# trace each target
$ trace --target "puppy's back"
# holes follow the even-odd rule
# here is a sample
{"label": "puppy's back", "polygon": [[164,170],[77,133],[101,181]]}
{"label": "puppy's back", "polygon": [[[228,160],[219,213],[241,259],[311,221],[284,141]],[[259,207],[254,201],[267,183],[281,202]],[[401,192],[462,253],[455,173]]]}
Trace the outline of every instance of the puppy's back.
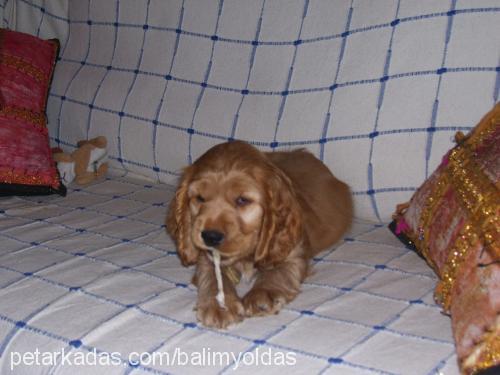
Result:
{"label": "puppy's back", "polygon": [[351,224],[353,212],[352,196],[349,187],[344,183],[333,176],[328,167],[313,155],[304,149],[287,152],[266,153],[267,157],[287,175],[292,181],[304,214],[304,225],[312,256],[337,242],[349,228]]}

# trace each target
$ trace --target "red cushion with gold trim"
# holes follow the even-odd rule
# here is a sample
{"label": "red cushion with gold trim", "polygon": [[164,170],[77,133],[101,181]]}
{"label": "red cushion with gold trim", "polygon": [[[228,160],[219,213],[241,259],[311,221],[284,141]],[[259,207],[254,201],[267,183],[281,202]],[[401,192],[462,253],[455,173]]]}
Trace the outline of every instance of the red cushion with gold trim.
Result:
{"label": "red cushion with gold trim", "polygon": [[450,314],[459,364],[463,373],[468,374],[500,365],[500,103],[498,103],[467,136],[457,132],[457,146],[448,152],[438,168],[417,191],[408,204],[399,205],[390,229],[402,240],[423,256],[439,277],[434,296],[437,302],[442,305],[445,312]]}
{"label": "red cushion with gold trim", "polygon": [[57,40],[46,41],[30,35],[0,28],[0,195],[50,194],[55,192],[64,194],[65,189],[61,182],[51,154],[47,129],[45,110],[49,88],[58,51],[59,44]]}

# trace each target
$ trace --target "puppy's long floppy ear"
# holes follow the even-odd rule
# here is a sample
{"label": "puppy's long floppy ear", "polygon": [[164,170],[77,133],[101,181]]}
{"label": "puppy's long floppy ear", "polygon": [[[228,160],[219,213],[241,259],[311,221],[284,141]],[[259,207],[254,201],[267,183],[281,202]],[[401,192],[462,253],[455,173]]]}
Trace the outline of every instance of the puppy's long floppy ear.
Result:
{"label": "puppy's long floppy ear", "polygon": [[303,229],[299,203],[293,189],[292,182],[281,170],[276,167],[272,166],[272,173],[266,180],[266,204],[261,231],[260,237],[255,254],[255,262],[258,267],[266,267],[284,261],[289,254],[298,244],[302,237],[302,233]]}
{"label": "puppy's long floppy ear", "polygon": [[196,263],[199,252],[193,245],[190,234],[191,230],[191,216],[189,206],[188,188],[192,178],[193,172],[192,167],[187,167],[184,171],[181,180],[174,197],[171,202],[169,208],[166,221],[166,225],[167,231],[173,239],[176,245],[178,254],[183,265],[188,266]]}

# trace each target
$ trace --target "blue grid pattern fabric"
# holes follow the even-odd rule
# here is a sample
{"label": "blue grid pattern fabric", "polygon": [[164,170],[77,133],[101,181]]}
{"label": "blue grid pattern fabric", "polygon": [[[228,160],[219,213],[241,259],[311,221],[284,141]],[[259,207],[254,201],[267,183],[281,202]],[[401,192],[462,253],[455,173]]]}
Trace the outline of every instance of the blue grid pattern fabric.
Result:
{"label": "blue grid pattern fabric", "polygon": [[[80,189],[70,188],[66,199],[58,196],[0,198],[0,374],[52,373],[63,374],[199,374],[251,373],[342,374],[458,374],[449,318],[443,315],[432,299],[435,278],[430,268],[413,252],[403,247],[384,226],[356,220],[353,230],[335,249],[328,250],[315,259],[314,273],[306,279],[299,297],[275,316],[246,319],[243,323],[224,331],[207,329],[197,324],[194,309],[196,290],[190,282],[193,270],[182,267],[163,226],[167,202],[174,190],[166,184],[150,184],[128,177],[114,176]],[[16,360],[24,353],[35,353],[38,348],[39,356],[49,356],[45,363]],[[269,362],[269,355],[275,358],[281,353],[294,360],[287,365]],[[91,362],[93,352],[101,357],[113,356],[113,364]],[[45,353],[64,353],[68,356],[65,363]],[[229,361],[210,360],[210,353],[218,353]],[[76,357],[86,356],[81,365],[75,366]],[[246,359],[236,363],[232,356]],[[143,354],[141,362],[133,352]],[[198,358],[205,352],[204,361]]]}
{"label": "blue grid pattern fabric", "polygon": [[500,84],[500,5],[498,0],[473,0],[425,1],[401,0],[370,1],[364,0],[213,0],[199,1],[181,0],[91,1],[1,0],[4,25],[43,37],[60,37],[62,48],[48,104],[49,127],[53,142],[71,150],[78,140],[100,135],[108,136],[112,166],[168,183],[175,181],[181,169],[214,144],[236,138],[248,141],[267,151],[307,147],[353,188],[356,200],[356,213],[359,218],[387,221],[397,202],[405,201],[432,171],[449,148],[455,131],[468,131],[498,99]]}

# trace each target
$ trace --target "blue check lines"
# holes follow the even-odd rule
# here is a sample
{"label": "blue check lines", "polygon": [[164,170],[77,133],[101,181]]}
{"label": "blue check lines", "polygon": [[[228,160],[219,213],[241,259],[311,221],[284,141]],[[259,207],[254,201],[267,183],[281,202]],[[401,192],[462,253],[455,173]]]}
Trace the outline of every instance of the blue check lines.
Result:
{"label": "blue check lines", "polygon": [[[457,9],[452,13],[448,12],[439,12],[429,13],[401,18],[398,21],[402,23],[420,21],[419,20],[453,16],[458,15],[500,12],[500,7],[493,7],[484,7]],[[207,39],[211,39],[213,35],[186,30],[176,27],[167,27],[160,25],[150,25],[150,29],[155,30]],[[31,3],[30,0],[18,0],[34,8],[38,9],[43,13],[50,17],[60,21],[72,24],[78,24],[87,23],[87,20],[75,20],[55,14],[36,4]],[[142,28],[143,24],[130,23],[126,22],[117,22],[95,21],[94,24],[100,26],[113,26],[121,28]],[[350,34],[360,33],[394,26],[389,22],[363,27],[350,30]],[[293,40],[259,40],[257,45],[284,46],[292,46],[297,41]],[[305,38],[301,41],[304,44],[341,38],[343,33],[338,34],[326,35],[310,38]],[[255,45],[255,40],[246,40],[219,36],[218,41],[227,43]]]}
{"label": "blue check lines", "polygon": [[196,102],[194,110],[192,117],[190,126],[187,130],[189,135],[188,152],[188,164],[192,164],[192,140],[194,132],[195,124],[196,117],[207,86],[207,83],[210,77],[210,74],[212,70],[214,51],[216,42],[218,39],[217,35],[219,27],[219,23],[221,16],[223,10],[224,0],[219,0],[218,12],[214,35],[211,39],[212,39],[212,43],[209,61],[207,68],[205,72],[204,79],[200,86],[201,88],[198,96]]}
{"label": "blue check lines", "polygon": [[332,106],[334,94],[338,86],[338,78],[345,51],[346,44],[353,13],[353,0],[351,0],[350,8],[349,9],[346,23],[345,30],[342,34],[343,36],[336,70],[335,75],[332,86],[330,86],[330,93],[328,105],[320,141],[320,149],[319,158],[324,161],[325,144],[327,141],[328,128],[329,128],[332,118],[332,111],[334,114],[334,110],[332,110]]}
{"label": "blue check lines", "polygon": [[[62,126],[63,120],[61,119],[63,112],[64,99],[68,94],[70,88],[73,83],[77,77],[84,67],[87,60],[90,52],[91,41],[92,35],[91,30],[91,26],[89,23],[88,28],[88,40],[85,55],[83,61],[80,65],[76,70],[67,84],[61,99],[57,117],[57,128],[55,136],[59,146],[59,140],[63,137],[61,136]],[[69,28],[68,37],[65,44],[60,53],[60,56],[64,56],[63,55],[70,39],[71,28]],[[87,13],[90,17],[90,7],[91,1],[87,0]]]}
{"label": "blue check lines", "polygon": [[[91,351],[106,352],[100,345],[91,343],[92,333],[117,321],[132,312],[145,319],[149,319],[169,332],[165,337],[150,342],[147,350],[150,354],[171,349],[172,345],[177,345],[186,331],[193,330],[194,334],[200,334],[236,340],[245,345],[242,354],[254,354],[259,350],[287,351],[295,353],[298,361],[304,360],[316,362],[318,368],[327,369],[343,368],[377,374],[394,374],[389,371],[350,360],[349,355],[353,349],[365,345],[374,336],[381,332],[399,339],[428,342],[453,350],[453,345],[447,341],[407,332],[391,327],[392,323],[399,320],[402,313],[416,305],[433,310],[438,307],[423,302],[420,297],[412,301],[383,295],[362,287],[371,276],[380,273],[391,273],[403,279],[416,276],[412,273],[388,266],[402,255],[409,254],[407,250],[397,251],[381,265],[320,258],[316,262],[330,264],[334,267],[354,267],[363,270],[363,276],[345,286],[307,282],[304,287],[308,289],[327,288],[333,292],[306,310],[286,306],[282,313],[290,318],[255,338],[237,330],[221,331],[205,328],[190,320],[192,313],[184,318],[158,311],[155,307],[157,301],[167,298],[172,293],[184,293],[195,302],[196,290],[193,286],[178,281],[175,273],[179,272],[180,266],[172,256],[173,252],[150,246],[140,240],[149,233],[147,229],[135,239],[127,242],[128,246],[159,251],[136,262],[124,264],[107,256],[114,249],[117,256],[122,242],[105,233],[105,229],[97,224],[88,232],[110,240],[107,249],[82,250],[77,252],[61,247],[61,242],[78,234],[78,224],[62,225],[54,222],[55,217],[31,218],[29,210],[15,211],[19,206],[14,199],[7,202],[0,216],[29,220],[24,224],[29,226],[30,221],[54,229],[57,234],[35,243],[24,237],[22,230],[11,225],[5,230],[0,229],[0,241],[5,238],[23,245],[22,249],[0,255],[0,271],[19,276],[1,287],[0,292],[8,291],[10,286],[33,282],[44,284],[51,289],[51,299],[19,318],[0,311],[0,320],[11,326],[9,340],[15,340],[20,332],[45,337],[60,344],[69,351]],[[352,327],[361,332],[360,336],[336,355],[326,355],[282,340],[288,329],[295,329],[314,320],[323,321],[328,324]],[[101,198],[96,203],[78,209],[107,215],[113,220],[115,208],[109,204],[120,197],[123,201],[142,202],[145,207],[155,207],[155,199],[136,200],[145,197],[140,191],[155,193],[164,190],[154,185],[147,185],[124,178],[104,180],[84,189],[70,190],[70,194],[77,192]],[[106,312],[89,325],[72,334],[63,334],[58,330],[45,329],[37,317],[43,315],[66,298],[75,298],[84,297],[91,304],[102,305]],[[316,310],[324,304],[335,302],[339,297],[354,294],[402,305],[397,311],[378,325],[332,316]],[[133,298],[123,294],[116,296],[102,288],[101,280],[108,280],[131,272],[138,281],[144,277],[150,280],[151,290]],[[83,264],[84,259],[96,265],[97,273],[79,283],[73,282],[57,270],[60,265],[74,264],[76,268]],[[11,262],[14,253],[26,258],[28,254],[35,254],[43,249],[49,255],[52,251],[57,262],[48,261],[41,267],[22,270]],[[129,363],[125,352],[120,356],[124,374],[132,372],[137,368],[145,372],[165,374],[170,368],[152,367],[140,362]],[[64,208],[63,198],[44,197],[36,204]],[[166,262],[173,262],[178,266],[173,275],[164,272],[158,273],[158,267]],[[365,236],[381,228],[377,225],[368,225],[347,243],[351,244],[359,236]],[[235,363],[230,363],[219,371],[225,374]],[[23,197],[24,202],[28,205],[31,200]],[[154,225],[159,228],[159,223],[150,221]],[[132,219],[131,213],[124,218]],[[62,233],[57,228],[68,230]],[[111,212],[105,211],[108,206]]]}
{"label": "blue check lines", "polygon": [[[232,87],[217,85],[205,82],[185,79],[171,75],[166,77],[157,73],[145,71],[138,69],[132,69],[109,66],[62,57],[61,61],[73,64],[84,65],[103,69],[129,73],[138,74],[165,79],[209,89],[225,92],[248,95],[276,96],[280,96],[296,95],[310,93],[337,90],[346,87],[361,85],[367,85],[384,81],[409,77],[426,76],[431,76],[437,74],[441,74],[444,72],[438,69],[415,71],[400,73],[374,78],[342,82],[333,87],[332,85],[300,89],[291,89],[287,91],[263,90],[248,90]],[[456,67],[446,69],[446,73],[453,73],[474,72],[489,73],[498,71],[498,67],[492,66],[470,66],[466,67]],[[56,95],[52,92],[51,95]]]}
{"label": "blue check lines", "polygon": [[[122,159],[124,155],[123,150],[122,134],[123,120],[123,115],[130,95],[136,82],[139,73],[139,69],[141,65],[143,57],[145,41],[146,41],[146,35],[147,29],[143,28],[142,42],[135,70],[133,72],[133,76],[132,81],[130,84],[120,112],[118,113],[119,117],[118,132],[118,161],[123,165]],[[150,0],[148,0],[147,4],[146,13],[145,24],[148,25],[149,13],[149,8]]]}
{"label": "blue check lines", "polygon": [[296,60],[298,48],[301,43],[301,37],[304,21],[307,15],[309,4],[309,0],[306,0],[304,4],[302,17],[298,34],[297,40],[294,44],[294,51],[290,67],[288,73],[284,89],[281,93],[281,97],[282,96],[279,108],[275,127],[273,140],[270,145],[271,145],[272,150],[278,146],[277,137],[285,106],[287,101],[287,97],[289,93],[290,85],[292,78],[294,66]]}
{"label": "blue check lines", "polygon": [[[241,99],[235,114],[229,139],[230,140],[235,139],[237,128],[239,121],[240,112],[245,98],[249,93],[248,87],[249,83],[255,60],[258,42],[252,45],[252,49],[250,57],[249,68],[247,77],[244,89],[241,92]],[[266,2],[267,1],[263,0],[257,25],[255,35],[255,41],[258,41],[259,39],[262,23],[263,12],[264,12]]]}
{"label": "blue check lines", "polygon": [[[392,25],[392,29],[384,66],[383,77],[380,81],[380,86],[375,123],[373,131],[370,135],[370,144],[367,179],[368,177],[368,193],[375,215],[380,222],[381,218],[378,208],[375,194],[374,193],[374,184],[373,177],[374,169],[372,161],[375,138],[379,135],[378,128],[378,124],[381,108],[383,103],[386,84],[388,79],[390,63],[392,54],[392,48],[395,30],[399,22],[394,22]],[[398,20],[398,16],[400,5],[400,0],[398,0],[394,19]]]}
{"label": "blue check lines", "polygon": [[[411,195],[420,185],[415,179],[378,179],[386,151],[382,146],[401,138],[423,140],[415,146],[426,153],[418,160],[422,179],[430,173],[436,152],[455,131],[467,132],[475,125],[472,119],[452,120],[449,90],[462,80],[477,83],[479,95],[498,100],[500,88],[500,62],[487,54],[480,58],[456,57],[460,37],[475,35],[462,27],[499,16],[500,6],[482,7],[448,0],[445,12],[434,12],[435,5],[413,5],[400,1],[391,2],[389,13],[373,22],[360,2],[352,0],[336,11],[334,32],[324,18],[317,23],[311,18],[320,16],[318,2],[299,0],[298,9],[278,6],[267,0],[244,2],[252,12],[240,18],[241,26],[227,20],[236,9],[230,1],[216,0],[202,4],[207,13],[199,25],[195,13],[201,9],[184,0],[174,3],[146,0],[127,2],[117,0],[68,2],[60,10],[47,0],[0,0],[4,27],[13,4],[29,12],[33,20],[26,30],[45,39],[51,31],[61,32],[62,49],[49,103],[50,129],[54,143],[74,150],[76,140],[102,133],[108,137],[112,173],[123,172],[86,188],[70,189],[67,198],[58,197],[1,199],[0,204],[0,319],[8,337],[0,342],[2,358],[26,336],[53,342],[73,352],[104,351],[105,347],[92,341],[102,328],[112,327],[105,338],[126,337],[126,330],[117,333],[113,328],[130,315],[152,322],[152,326],[167,333],[149,341],[145,328],[143,351],[153,354],[190,340],[191,347],[235,341],[244,354],[253,354],[262,348],[289,351],[321,373],[342,371],[389,375],[401,372],[376,358],[359,358],[381,340],[439,349],[423,372],[438,371],[450,362],[453,345],[449,336],[405,326],[406,321],[421,312],[437,317],[439,308],[432,301],[433,276],[410,250],[385,242],[381,226],[356,223],[354,232],[333,253],[333,248],[314,259],[317,275],[306,280],[302,294],[277,317],[264,318],[249,330],[252,320],[227,331],[208,330],[195,321],[196,288],[189,282],[192,270],[181,268],[172,242],[165,233],[165,215],[174,187],[165,190],[148,182],[133,182],[124,176],[140,173],[167,183],[180,175],[180,164],[193,162],[196,153],[215,143],[243,139],[267,151],[306,147],[324,160],[334,161],[338,151],[365,144],[359,175],[350,174],[354,197],[373,218],[383,219],[392,196]],[[403,81],[439,83],[430,91],[431,102],[421,102],[424,120],[409,127],[396,122],[382,125],[383,115],[399,104],[387,91]],[[433,65],[398,66],[404,32],[416,32],[429,25],[439,31],[426,42],[438,58]],[[89,309],[99,305],[105,312],[82,327],[68,319],[67,327],[46,328],[44,317],[65,302],[64,298],[85,300]],[[347,60],[357,65],[356,44],[378,36],[377,61],[381,61],[378,71],[365,75],[344,76]],[[16,297],[17,289],[25,285],[36,285],[48,293],[40,303],[8,311],[3,296]],[[367,124],[344,122],[339,103],[352,93],[355,100],[364,100],[362,90],[375,92],[373,106],[369,100],[358,114],[344,118]],[[295,104],[321,98],[319,113],[305,113],[311,124],[292,124]],[[372,301],[383,308],[381,315],[355,315],[341,305],[350,301]],[[174,370],[130,362],[122,355],[119,373],[166,373]],[[322,348],[338,337],[323,335],[322,327],[343,327],[352,339],[331,350]],[[273,54],[273,77],[272,86],[261,79],[262,60]],[[211,124],[215,100],[228,98],[221,123]],[[314,48],[337,48],[323,64],[315,64]],[[317,347],[301,339],[313,325],[322,340]],[[122,40],[132,35],[137,44],[124,57]],[[125,291],[112,283],[119,280],[138,282]],[[356,246],[365,250],[361,260],[346,252]],[[318,66],[318,84],[303,82]],[[150,101],[142,108],[140,104],[141,94]],[[234,363],[216,370],[226,374]],[[97,54],[104,43],[107,47],[106,54]],[[187,57],[199,58],[191,67]],[[381,283],[391,279],[394,289]],[[55,372],[62,370],[56,366],[47,370]],[[459,102],[468,92],[460,92]],[[180,300],[183,307],[172,306]],[[355,149],[349,160],[357,157]]]}
{"label": "blue check lines", "polygon": [[446,60],[449,42],[451,37],[454,17],[456,13],[456,0],[452,0],[450,6],[449,15],[445,35],[445,40],[442,59],[441,66],[437,71],[438,76],[438,82],[435,99],[433,104],[431,117],[430,130],[427,135],[426,149],[425,156],[425,177],[428,177],[431,172],[429,168],[429,164],[432,150],[433,137],[434,133],[433,129],[435,128],[437,120],[439,104],[439,97],[443,78],[443,74],[447,73]]}
{"label": "blue check lines", "polygon": [[[40,34],[40,30],[43,23],[45,19],[45,14],[43,11],[39,21],[36,33],[37,36],[41,35]],[[42,9],[46,8],[45,7],[46,0],[43,0],[42,5]]]}
{"label": "blue check lines", "polygon": [[[113,43],[111,58],[110,63],[103,75],[97,86],[94,94],[91,101],[88,106],[89,106],[89,111],[87,123],[86,134],[86,139],[90,139],[91,129],[93,121],[94,106],[95,106],[96,99],[99,93],[103,83],[105,81],[112,69],[112,67],[115,57],[118,38],[118,28],[114,26]],[[118,21],[120,11],[119,0],[116,0],[115,11],[115,20]]]}
{"label": "blue check lines", "polygon": [[[159,120],[162,110],[166,110],[168,104],[165,99],[169,84],[172,78],[172,70],[174,63],[175,59],[177,55],[179,44],[181,34],[176,34],[176,40],[175,38],[174,48],[167,75],[165,76],[165,80],[164,87],[159,104],[156,111],[154,120],[151,122],[154,126],[153,131],[153,140],[152,138],[154,163],[153,170],[156,172],[158,181],[160,180],[159,173],[160,171],[158,157],[158,151],[157,136]],[[182,27],[184,16],[184,8],[185,0],[183,0],[180,11],[178,24],[178,28]]]}

